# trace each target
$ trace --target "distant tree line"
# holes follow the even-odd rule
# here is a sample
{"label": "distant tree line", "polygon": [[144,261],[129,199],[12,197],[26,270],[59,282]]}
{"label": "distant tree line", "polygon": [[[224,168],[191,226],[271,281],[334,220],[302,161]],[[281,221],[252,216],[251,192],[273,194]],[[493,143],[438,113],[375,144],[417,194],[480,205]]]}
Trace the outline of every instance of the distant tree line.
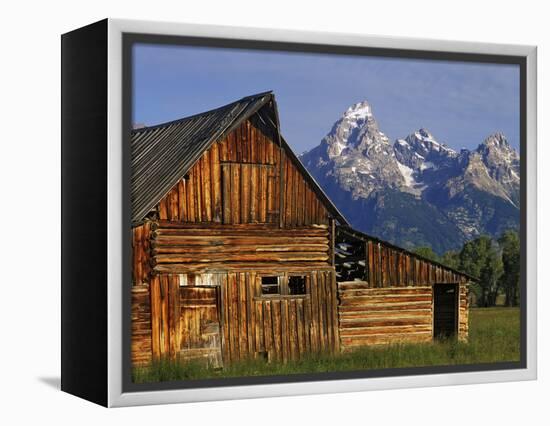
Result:
{"label": "distant tree line", "polygon": [[465,243],[460,251],[447,251],[440,257],[429,247],[419,247],[413,251],[418,254],[432,260],[437,261],[452,268],[462,271],[480,279],[479,283],[472,283],[471,290],[475,293],[478,306],[488,307],[495,306],[499,295],[504,294],[505,298],[504,305],[509,306],[515,306],[519,305],[520,253],[520,243],[517,231],[507,230],[496,240],[484,235]]}

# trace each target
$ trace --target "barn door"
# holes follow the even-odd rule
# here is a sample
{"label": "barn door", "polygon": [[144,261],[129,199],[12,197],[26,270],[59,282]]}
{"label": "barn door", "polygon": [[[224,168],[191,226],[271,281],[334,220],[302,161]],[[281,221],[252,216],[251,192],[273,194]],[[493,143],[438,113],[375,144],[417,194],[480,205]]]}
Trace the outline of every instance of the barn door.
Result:
{"label": "barn door", "polygon": [[183,359],[188,360],[199,360],[207,362],[212,367],[221,367],[221,349],[220,328],[218,308],[218,287],[180,287],[181,324],[181,350],[180,354]]}
{"label": "barn door", "polygon": [[458,330],[458,311],[457,307],[458,301],[458,284],[436,284],[434,287],[434,338],[448,338],[456,335]]}

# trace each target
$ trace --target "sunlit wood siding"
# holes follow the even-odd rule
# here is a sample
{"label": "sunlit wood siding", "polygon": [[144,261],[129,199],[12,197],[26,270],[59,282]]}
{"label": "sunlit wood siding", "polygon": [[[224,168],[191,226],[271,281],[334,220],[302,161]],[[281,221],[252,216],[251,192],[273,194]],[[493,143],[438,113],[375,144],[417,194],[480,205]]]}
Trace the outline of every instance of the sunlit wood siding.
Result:
{"label": "sunlit wood siding", "polygon": [[469,325],[469,312],[468,289],[468,284],[463,282],[459,286],[459,313],[458,336],[459,340],[464,341],[468,341]]}
{"label": "sunlit wood siding", "polygon": [[285,227],[292,227],[313,224],[329,224],[329,216],[325,207],[287,153],[270,137],[254,125],[252,121],[247,120],[220,142],[215,143],[200,158],[183,179],[182,178],[158,204],[156,208],[158,219],[179,222],[242,224],[267,223],[279,224]]}
{"label": "sunlit wood siding", "polygon": [[431,340],[433,332],[432,323],[432,288],[427,286],[408,288],[372,289],[365,282],[340,282],[338,286],[341,304],[338,308],[342,348],[345,350],[364,345],[406,342],[426,342]]}
{"label": "sunlit wood siding", "polygon": [[357,231],[338,227],[336,233],[336,268],[338,281],[349,281],[357,279],[366,282],[369,288],[405,287],[410,286],[424,286],[439,283],[456,283],[466,280],[465,276],[450,268],[416,254],[364,234]]}
{"label": "sunlit wood siding", "polygon": [[282,229],[275,226],[253,225],[218,225],[169,223],[169,222],[152,223],[151,260],[154,271],[160,273],[172,273],[203,272],[255,269],[264,267],[293,268],[305,267],[309,268],[329,266],[329,232],[326,226],[310,226],[292,229]]}
{"label": "sunlit wood siding", "polygon": [[152,358],[151,335],[152,331],[151,326],[151,317],[150,300],[149,285],[137,285],[132,287],[132,311],[131,319],[132,323],[131,350],[132,363],[136,365],[149,363]]}
{"label": "sunlit wood siding", "polygon": [[[401,287],[373,288],[366,281],[338,282],[339,303],[338,310],[341,344],[342,350],[350,350],[362,345],[430,342],[434,337],[434,298],[432,285]],[[458,303],[458,338],[463,341],[467,340],[468,328],[467,283],[463,282],[458,285],[459,296]]]}
{"label": "sunlit wood siding", "polygon": [[[282,273],[279,268],[242,272],[193,274],[163,274],[154,277],[151,283],[152,306],[159,314],[152,322],[152,349],[155,356],[175,356],[185,350],[188,339],[201,339],[201,326],[209,315],[202,314],[198,323],[192,325],[192,316],[187,315],[183,301],[181,292],[187,289],[194,292],[196,301],[205,300],[199,293],[209,286],[218,289],[218,299],[221,346],[224,362],[263,357],[272,360],[288,361],[312,352],[327,352],[334,353],[339,350],[339,342],[337,310],[337,293],[334,271],[329,268],[322,270],[289,269]],[[280,295],[266,296],[261,294],[260,276],[274,274],[301,275],[306,276],[306,294],[299,296],[288,296]],[[204,310],[215,302],[204,303]]]}
{"label": "sunlit wood siding", "polygon": [[139,285],[148,282],[151,271],[150,242],[151,222],[146,222],[142,224],[132,228],[132,277],[134,285]]}

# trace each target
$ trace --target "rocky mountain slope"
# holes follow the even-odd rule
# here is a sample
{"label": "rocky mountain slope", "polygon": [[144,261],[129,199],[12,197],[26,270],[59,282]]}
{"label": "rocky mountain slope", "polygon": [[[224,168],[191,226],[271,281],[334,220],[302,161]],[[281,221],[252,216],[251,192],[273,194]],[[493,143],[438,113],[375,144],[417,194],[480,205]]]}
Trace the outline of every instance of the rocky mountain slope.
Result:
{"label": "rocky mountain slope", "polygon": [[517,228],[519,221],[519,155],[509,144],[502,133],[491,134],[474,150],[456,151],[440,142],[426,129],[420,129],[392,143],[380,129],[368,102],[361,102],[349,107],[318,146],[302,155],[301,160],[353,226],[363,231],[408,248],[429,245],[438,253],[460,247],[464,241],[482,234],[499,235],[504,229]]}

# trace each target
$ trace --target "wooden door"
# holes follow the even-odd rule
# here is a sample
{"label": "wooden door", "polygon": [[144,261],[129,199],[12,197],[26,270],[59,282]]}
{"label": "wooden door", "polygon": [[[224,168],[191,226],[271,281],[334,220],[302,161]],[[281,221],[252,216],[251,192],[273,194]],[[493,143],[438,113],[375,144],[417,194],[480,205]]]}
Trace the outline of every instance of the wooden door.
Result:
{"label": "wooden door", "polygon": [[220,329],[218,307],[218,294],[219,292],[217,287],[180,287],[181,325],[181,350],[180,355],[183,359],[190,360],[202,360],[214,367],[221,367],[221,359]]}
{"label": "wooden door", "polygon": [[458,330],[458,311],[457,307],[458,297],[458,285],[454,284],[436,284],[434,287],[434,338],[446,338],[455,336]]}

